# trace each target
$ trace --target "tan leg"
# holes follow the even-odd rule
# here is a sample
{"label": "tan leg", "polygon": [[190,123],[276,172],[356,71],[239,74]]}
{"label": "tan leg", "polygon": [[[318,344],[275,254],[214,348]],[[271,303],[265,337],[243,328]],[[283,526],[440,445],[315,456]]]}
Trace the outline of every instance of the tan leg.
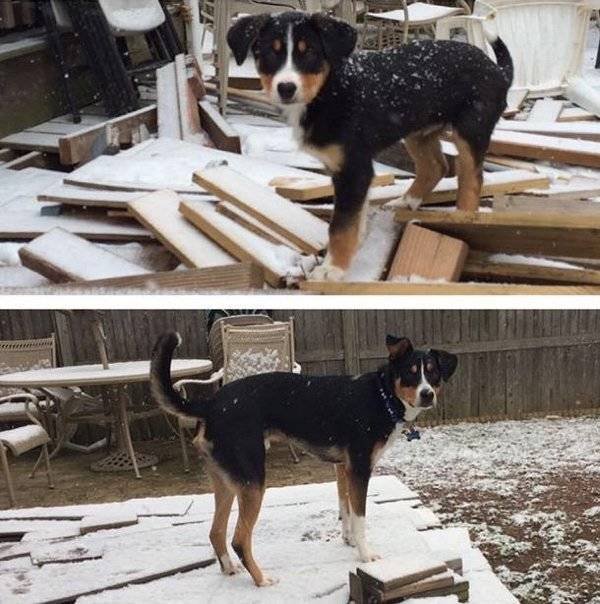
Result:
{"label": "tan leg", "polygon": [[260,510],[264,493],[264,487],[253,485],[242,487],[238,494],[239,516],[234,535],[232,546],[244,566],[251,575],[256,585],[260,587],[270,585],[275,582],[264,574],[254,559],[252,549],[252,533],[258,517]]}
{"label": "tan leg", "polygon": [[380,557],[372,553],[367,543],[366,538],[365,516],[366,512],[366,501],[368,486],[368,478],[357,475],[350,468],[346,467],[351,515],[351,527],[354,540],[358,549],[359,557],[361,561],[366,562],[375,560]]}
{"label": "tan leg", "polygon": [[454,141],[457,147],[459,154],[457,165],[458,179],[458,192],[457,209],[470,212],[477,212],[479,208],[480,204],[482,184],[482,163],[474,155],[471,145],[456,132],[454,134]]}
{"label": "tan leg", "polygon": [[184,469],[186,473],[190,471],[190,465],[186,439],[185,436],[185,429],[184,425],[182,421],[178,421],[179,434],[180,442],[182,453]]}
{"label": "tan leg", "polygon": [[349,490],[345,467],[345,464],[334,464],[337,482],[337,486],[339,505],[339,516],[342,522],[342,536],[344,543],[351,545],[355,545],[351,529],[350,520],[350,511]]}
{"label": "tan leg", "polygon": [[50,460],[47,445],[43,445],[42,450],[42,456],[43,456],[46,469],[46,474],[49,488],[54,490],[54,485],[52,473],[50,464]]}
{"label": "tan leg", "polygon": [[16,506],[16,500],[14,488],[8,464],[6,450],[2,442],[0,442],[0,464],[1,464],[7,488],[10,507]]}
{"label": "tan leg", "polygon": [[418,133],[408,136],[404,141],[405,146],[415,164],[416,177],[413,183],[405,195],[405,203],[415,210],[420,206],[425,198],[433,191],[436,186],[448,173],[448,164],[442,150],[439,138],[440,131],[436,130],[435,132],[427,134]]}
{"label": "tan leg", "polygon": [[223,573],[229,575],[234,575],[237,569],[233,563],[227,550],[227,527],[232,505],[235,495],[233,491],[216,469],[208,467],[207,470],[211,478],[214,490],[215,506],[215,511],[209,537]]}

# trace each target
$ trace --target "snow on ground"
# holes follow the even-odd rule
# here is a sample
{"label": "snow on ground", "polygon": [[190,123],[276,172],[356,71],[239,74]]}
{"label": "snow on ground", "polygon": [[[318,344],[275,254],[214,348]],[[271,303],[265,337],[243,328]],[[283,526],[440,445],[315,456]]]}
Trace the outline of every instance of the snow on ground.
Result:
{"label": "snow on ground", "polygon": [[397,442],[380,463],[380,472],[395,473],[425,497],[443,520],[468,528],[475,542],[492,562],[495,571],[524,604],[600,604],[600,588],[597,580],[600,562],[600,418],[509,421],[487,424],[462,424],[425,429],[419,442]]}

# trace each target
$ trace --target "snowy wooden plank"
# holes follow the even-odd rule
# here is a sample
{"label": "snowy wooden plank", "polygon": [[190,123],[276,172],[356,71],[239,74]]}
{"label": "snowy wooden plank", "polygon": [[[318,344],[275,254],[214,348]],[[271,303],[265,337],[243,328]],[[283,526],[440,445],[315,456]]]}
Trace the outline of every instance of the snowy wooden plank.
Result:
{"label": "snowy wooden plank", "polygon": [[43,167],[45,163],[44,154],[38,151],[32,151],[15,158],[2,165],[5,169],[20,170],[31,167]]}
{"label": "snowy wooden plank", "polygon": [[[306,201],[334,196],[334,190],[331,178],[317,175],[302,178],[290,177],[279,177],[272,180],[269,184],[274,187],[277,193],[283,197],[293,201]],[[395,178],[393,174],[389,173],[375,174],[371,187],[391,185],[394,184]]]}
{"label": "snowy wooden plank", "polygon": [[270,189],[257,184],[243,175],[227,167],[217,167],[194,172],[194,182],[223,200],[229,201],[263,222],[270,228],[291,241],[303,251],[309,254],[317,253],[328,246],[328,226],[326,222],[312,215]]}
{"label": "snowy wooden plank", "polygon": [[536,101],[528,116],[528,121],[537,122],[556,122],[563,110],[564,102],[552,99],[541,99]]}
{"label": "snowy wooden plank", "polygon": [[489,148],[491,154],[505,155],[560,162],[595,168],[600,167],[600,143],[592,141],[582,141],[574,139],[553,137],[523,132],[516,132],[497,130],[493,134]]}
{"label": "snowy wooden plank", "polygon": [[595,123],[591,122],[555,122],[551,123],[547,122],[540,122],[532,120],[522,121],[513,121],[501,120],[497,125],[497,130],[514,132],[529,133],[553,137],[585,140],[590,141],[600,141],[600,122]]}
{"label": "snowy wooden plank", "polygon": [[[144,192],[146,193],[158,191],[165,188],[166,184],[162,183],[153,184],[141,182],[131,182],[106,179],[101,179],[76,175],[72,173],[64,178],[64,184],[79,187],[100,190],[131,192]],[[202,191],[196,186],[192,185],[187,186],[177,185],[172,188],[175,192],[185,195],[202,195],[206,193]]]}
{"label": "snowy wooden plank", "polygon": [[507,107],[504,113],[504,117],[509,117],[513,116],[519,112],[525,100],[529,93],[529,90],[518,90],[512,89],[508,91],[507,100]]}
{"label": "snowy wooden plank", "polygon": [[100,247],[62,229],[56,228],[33,241],[19,250],[19,255],[24,266],[35,271],[54,282],[84,281],[111,277],[139,275],[150,272]]}
{"label": "snowy wooden plank", "polygon": [[188,81],[187,71],[184,54],[180,54],[175,57],[175,75],[177,96],[179,107],[179,113],[181,133],[183,140],[193,142],[201,132],[200,119],[197,100],[195,95]]}
{"label": "snowy wooden plank", "polygon": [[48,564],[79,562],[102,558],[106,548],[103,545],[91,543],[85,546],[82,545],[66,544],[55,543],[57,544],[35,544],[31,547],[30,556],[32,564],[36,566],[41,566]]}
{"label": "snowy wooden plank", "polygon": [[454,573],[448,569],[446,571],[407,585],[400,586],[386,591],[381,590],[367,583],[366,586],[367,601],[375,603],[394,602],[413,596],[422,598],[455,594],[459,596],[459,602],[466,602],[468,598],[468,582],[459,577],[455,585]]}
{"label": "snowy wooden plank", "polygon": [[38,201],[43,202],[52,202],[81,207],[116,209],[124,209],[126,210],[129,202],[143,197],[147,193],[142,191],[133,192],[123,191],[114,191],[87,189],[62,184],[58,184],[47,189],[37,197]]}
{"label": "snowy wooden plank", "polygon": [[[560,212],[592,214],[596,214],[600,213],[600,202],[587,199],[578,199],[571,196],[558,195],[554,196],[522,195],[514,195],[510,196],[499,196],[494,198],[493,208],[495,212],[509,211],[514,212]],[[600,191],[596,194],[600,197]]]}
{"label": "snowy wooden plank", "polygon": [[513,284],[463,283],[430,283],[426,284],[416,283],[402,283],[386,281],[370,282],[341,282],[308,281],[300,283],[300,290],[316,294],[339,295],[437,295],[551,295],[600,295],[600,286],[544,286]]}
{"label": "snowy wooden plank", "polygon": [[0,266],[0,288],[31,287],[38,287],[50,284],[49,280],[35,272],[23,266]]}
{"label": "snowy wooden plank", "polygon": [[138,519],[137,515],[129,512],[114,512],[110,514],[94,515],[84,517],[80,523],[80,534],[83,535],[94,532],[105,530],[115,529],[133,525],[138,523]]}
{"label": "snowy wooden plank", "polygon": [[391,281],[418,276],[426,280],[459,281],[469,250],[468,245],[461,240],[426,229],[414,224],[407,224],[387,279]]}
{"label": "snowy wooden plank", "polygon": [[423,226],[464,241],[473,249],[483,251],[512,253],[549,256],[561,256],[591,258],[600,258],[600,216],[582,215],[566,215],[562,213],[474,212],[461,212],[413,211],[401,209],[396,212],[396,219],[402,223],[406,223],[416,220]]}
{"label": "snowy wooden plank", "polygon": [[288,257],[291,250],[282,246],[275,246],[264,239],[245,229],[231,220],[200,202],[183,201],[180,206],[181,213],[194,225],[240,261],[253,263],[262,267],[265,272],[265,279],[271,286],[278,287],[283,286],[289,268],[280,258],[278,250],[288,250]]}
{"label": "snowy wooden plank", "polygon": [[200,121],[202,128],[206,131],[217,148],[221,150],[233,153],[241,154],[241,142],[239,134],[235,130],[219,112],[215,106],[209,100],[199,101]]}
{"label": "snowy wooden plank", "polygon": [[0,145],[7,148],[11,149],[27,151],[40,151],[52,153],[57,153],[59,148],[59,135],[24,131],[23,132],[12,134],[0,140]]}
{"label": "snowy wooden plank", "polygon": [[157,106],[153,104],[130,113],[108,120],[99,123],[70,134],[60,137],[59,144],[60,161],[64,165],[74,165],[90,159],[93,147],[99,141],[106,142],[106,131],[109,127],[118,129],[119,135],[119,142],[123,144],[132,142],[132,133],[144,124],[151,133],[157,130]]}
{"label": "snowy wooden plank", "polygon": [[596,121],[598,116],[586,110],[579,107],[564,107],[558,119],[559,122],[586,121]]}
{"label": "snowy wooden plank", "polygon": [[216,207],[217,211],[231,219],[248,230],[262,237],[268,241],[276,245],[286,245],[293,249],[299,249],[298,247],[262,222],[250,214],[244,211],[237,206],[229,202],[219,202]]}
{"label": "snowy wooden plank", "polygon": [[157,79],[156,83],[157,89],[157,109],[158,131],[159,137],[169,137],[179,139],[182,137],[176,79],[175,63],[170,63],[156,70],[156,75]]}
{"label": "snowy wooden plank", "polygon": [[463,272],[465,279],[485,279],[486,281],[520,283],[543,284],[600,285],[600,271],[588,269],[562,262],[548,261],[540,258],[519,256],[511,256],[504,254],[498,254],[472,253],[467,260]]}
{"label": "snowy wooden plank", "polygon": [[145,227],[156,236],[160,242],[189,268],[203,268],[233,264],[237,262],[233,257],[187,221],[179,212],[180,198],[174,191],[163,190],[145,196],[133,201],[128,204],[129,212]]}
{"label": "snowy wooden plank", "polygon": [[[495,195],[521,192],[534,188],[544,189],[550,186],[550,179],[546,176],[522,170],[505,170],[507,171],[489,172],[484,173],[484,179],[481,197],[490,197]],[[401,180],[391,187],[383,187],[371,192],[370,199],[371,204],[385,203],[391,201],[398,199],[400,204],[402,198],[412,185],[413,179]],[[433,204],[456,201],[458,193],[458,181],[456,177],[442,179],[432,193],[425,198],[424,204]],[[393,189],[393,191],[386,191],[386,189]]]}
{"label": "snowy wooden plank", "polygon": [[410,554],[361,564],[357,567],[357,574],[362,579],[380,589],[386,591],[422,580],[447,571],[445,563],[431,556]]}
{"label": "snowy wooden plank", "polygon": [[263,289],[264,283],[264,272],[259,266],[248,263],[237,264],[199,269],[180,270],[130,277],[126,277],[59,285],[52,288],[52,293],[87,293],[113,291],[122,292],[130,291],[167,292],[197,293],[201,292],[212,293],[223,291],[233,291],[246,292]]}

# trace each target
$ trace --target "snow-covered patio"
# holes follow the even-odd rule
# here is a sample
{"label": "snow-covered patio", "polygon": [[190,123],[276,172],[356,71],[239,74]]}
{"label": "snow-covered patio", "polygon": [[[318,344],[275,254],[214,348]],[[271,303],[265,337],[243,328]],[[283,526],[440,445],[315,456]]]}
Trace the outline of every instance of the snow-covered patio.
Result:
{"label": "snow-covered patio", "polygon": [[[334,482],[269,489],[255,535],[255,554],[267,572],[279,579],[278,585],[258,591],[245,572],[233,577],[223,577],[216,562],[206,567],[198,567],[212,556],[208,534],[213,503],[211,495],[166,497],[109,504],[11,510],[0,512],[0,534],[24,534],[21,542],[0,545],[0,602],[138,602],[142,601],[213,602],[266,602],[299,601],[344,602],[348,601],[348,572],[357,567],[354,550],[343,545],[338,521],[336,488]],[[418,494],[392,476],[379,476],[372,481],[369,498],[368,521],[370,539],[375,550],[384,557],[410,552],[436,554],[440,559],[462,558],[464,577],[470,581],[470,602],[477,604],[509,604],[517,601],[495,576],[481,551],[474,547],[465,528],[457,527],[439,528],[439,522],[431,511],[421,505]],[[113,518],[138,515],[138,523],[129,526],[79,535],[82,518],[90,515]],[[141,582],[149,574],[168,574],[180,566],[192,570],[140,584],[102,591],[110,585]],[[44,560],[73,556],[89,555],[95,559],[49,564]],[[430,604],[457,602],[456,596],[446,598],[419,600]],[[78,594],[95,591],[100,593],[78,598]]]}

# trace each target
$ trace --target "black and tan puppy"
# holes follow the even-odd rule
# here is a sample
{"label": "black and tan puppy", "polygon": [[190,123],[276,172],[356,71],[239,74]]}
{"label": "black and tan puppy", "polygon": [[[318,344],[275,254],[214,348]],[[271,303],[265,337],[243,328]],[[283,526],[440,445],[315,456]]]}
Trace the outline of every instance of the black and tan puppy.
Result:
{"label": "black and tan puppy", "polygon": [[447,172],[447,164],[438,140],[445,127],[452,127],[454,139],[459,152],[459,181],[458,204],[463,209],[477,209],[482,183],[482,162],[495,126],[506,106],[506,96],[513,78],[513,64],[507,48],[499,38],[489,39],[498,59],[498,66],[480,50],[469,44],[451,41],[418,41],[387,51],[353,53],[357,37],[355,29],[343,22],[320,15],[290,12],[274,16],[261,15],[242,18],[229,30],[228,41],[238,63],[242,63],[251,51],[264,87],[272,101],[283,108],[304,149],[323,161],[333,175],[335,191],[335,211],[330,230],[329,250],[324,262],[313,274],[312,279],[340,280],[351,263],[363,237],[366,223],[366,198],[373,175],[373,158],[381,151],[402,138],[416,165],[416,179],[403,201],[415,210]]}
{"label": "black and tan puppy", "polygon": [[388,336],[386,342],[389,353],[388,363],[378,371],[357,376],[307,376],[290,373],[274,373],[252,376],[229,383],[208,400],[186,400],[175,391],[171,383],[170,366],[174,351],[181,341],[177,333],[169,333],[159,339],[152,354],[151,383],[153,396],[167,412],[199,419],[199,428],[194,442],[206,461],[206,467],[214,485],[215,509],[210,538],[224,574],[232,574],[236,571],[227,550],[227,524],[234,497],[238,499],[239,517],[231,545],[258,587],[273,583],[261,570],[252,554],[252,533],[259,514],[265,489],[265,439],[279,436],[298,443],[301,447],[324,461],[336,464],[344,540],[356,546],[361,560],[368,561],[376,558],[367,545],[365,533],[366,496],[372,469],[385,448],[401,430],[404,421],[413,421],[421,411],[436,406],[442,383],[450,378],[456,369],[457,357],[449,353],[436,350],[416,351],[408,339]]}

